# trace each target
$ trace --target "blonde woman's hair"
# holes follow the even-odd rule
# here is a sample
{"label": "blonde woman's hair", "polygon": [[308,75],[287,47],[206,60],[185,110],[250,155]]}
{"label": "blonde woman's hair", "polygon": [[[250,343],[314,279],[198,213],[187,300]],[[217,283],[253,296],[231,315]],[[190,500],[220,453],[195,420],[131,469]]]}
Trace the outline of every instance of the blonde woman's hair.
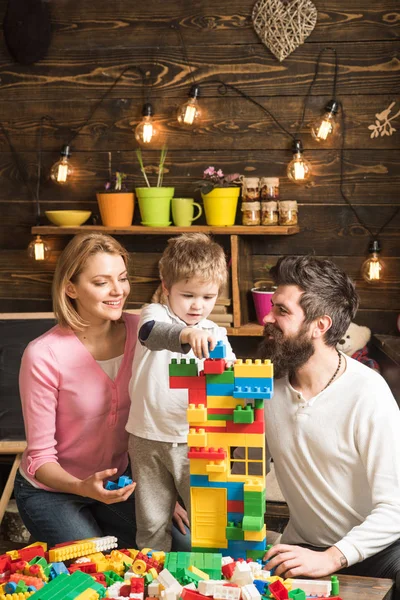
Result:
{"label": "blonde woman's hair", "polygon": [[125,248],[116,240],[112,236],[94,232],[78,234],[70,241],[61,254],[57,263],[53,280],[52,288],[53,310],[59,325],[66,328],[70,328],[74,330],[84,330],[89,324],[82,319],[76,309],[75,301],[66,294],[66,287],[69,282],[76,283],[87,262],[90,257],[98,253],[107,253],[121,256],[127,268],[129,256]]}
{"label": "blonde woman's hair", "polygon": [[223,248],[217,243],[213,241],[211,237],[202,233],[186,233],[176,237],[172,238],[168,240],[168,245],[163,254],[159,264],[160,276],[166,288],[170,289],[172,285],[180,281],[190,279],[194,277],[198,278],[205,282],[212,282],[218,285],[219,291],[227,283],[227,267],[226,260]]}

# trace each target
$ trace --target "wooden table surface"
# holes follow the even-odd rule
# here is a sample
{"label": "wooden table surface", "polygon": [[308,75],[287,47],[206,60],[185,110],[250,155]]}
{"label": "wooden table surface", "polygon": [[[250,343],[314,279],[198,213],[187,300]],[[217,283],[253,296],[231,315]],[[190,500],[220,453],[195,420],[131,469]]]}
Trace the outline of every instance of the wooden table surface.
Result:
{"label": "wooden table surface", "polygon": [[339,596],[344,600],[389,600],[391,596],[390,591],[393,585],[393,581],[389,579],[384,579],[368,577],[361,577],[339,574],[338,576],[340,587]]}

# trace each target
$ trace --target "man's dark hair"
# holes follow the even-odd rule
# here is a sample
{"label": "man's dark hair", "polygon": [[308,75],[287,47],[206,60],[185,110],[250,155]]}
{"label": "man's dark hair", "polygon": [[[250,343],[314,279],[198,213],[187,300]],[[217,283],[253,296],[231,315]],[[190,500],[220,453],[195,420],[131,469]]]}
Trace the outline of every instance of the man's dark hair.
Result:
{"label": "man's dark hair", "polygon": [[305,322],[309,323],[321,316],[328,315],[332,320],[332,325],[323,338],[328,346],[335,346],[345,333],[350,323],[354,318],[358,308],[359,300],[354,284],[344,271],[339,268],[330,260],[319,260],[312,256],[287,256],[279,259],[276,265],[270,269],[270,273],[276,285],[295,285],[304,291],[300,299],[300,304],[305,316]]}

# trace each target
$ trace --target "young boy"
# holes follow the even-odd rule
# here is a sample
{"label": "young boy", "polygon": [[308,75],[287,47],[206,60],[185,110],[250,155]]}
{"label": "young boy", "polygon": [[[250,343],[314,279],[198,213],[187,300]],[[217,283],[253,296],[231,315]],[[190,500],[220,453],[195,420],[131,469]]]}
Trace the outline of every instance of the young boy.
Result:
{"label": "young boy", "polygon": [[190,479],[187,443],[188,426],[186,412],[188,405],[188,394],[187,390],[169,389],[169,365],[172,358],[197,358],[201,371],[204,358],[208,357],[209,348],[213,349],[217,341],[222,340],[227,348],[227,360],[234,360],[235,356],[227,339],[226,331],[207,319],[215,304],[220,290],[227,280],[226,260],[223,249],[208,236],[200,233],[186,234],[170,239],[159,264],[160,275],[165,303],[151,304],[142,310],[139,326],[139,342],[136,347],[130,384],[131,409],[126,429],[130,433],[129,450],[133,472],[133,477],[137,484],[135,492],[135,504],[137,524],[137,535],[136,542],[139,549],[146,547],[168,552],[171,548],[171,520],[178,495],[183,499],[186,510],[190,510]]}

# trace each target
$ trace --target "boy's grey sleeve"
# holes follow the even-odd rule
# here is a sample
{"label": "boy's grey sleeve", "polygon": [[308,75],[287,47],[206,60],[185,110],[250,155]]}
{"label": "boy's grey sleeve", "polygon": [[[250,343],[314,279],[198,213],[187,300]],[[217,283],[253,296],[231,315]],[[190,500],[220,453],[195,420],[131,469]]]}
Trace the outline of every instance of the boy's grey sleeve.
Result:
{"label": "boy's grey sleeve", "polygon": [[140,328],[138,338],[141,344],[150,350],[155,351],[168,350],[172,352],[187,354],[190,350],[190,344],[180,344],[180,333],[185,327],[184,325],[172,324],[150,320],[143,324]]}

